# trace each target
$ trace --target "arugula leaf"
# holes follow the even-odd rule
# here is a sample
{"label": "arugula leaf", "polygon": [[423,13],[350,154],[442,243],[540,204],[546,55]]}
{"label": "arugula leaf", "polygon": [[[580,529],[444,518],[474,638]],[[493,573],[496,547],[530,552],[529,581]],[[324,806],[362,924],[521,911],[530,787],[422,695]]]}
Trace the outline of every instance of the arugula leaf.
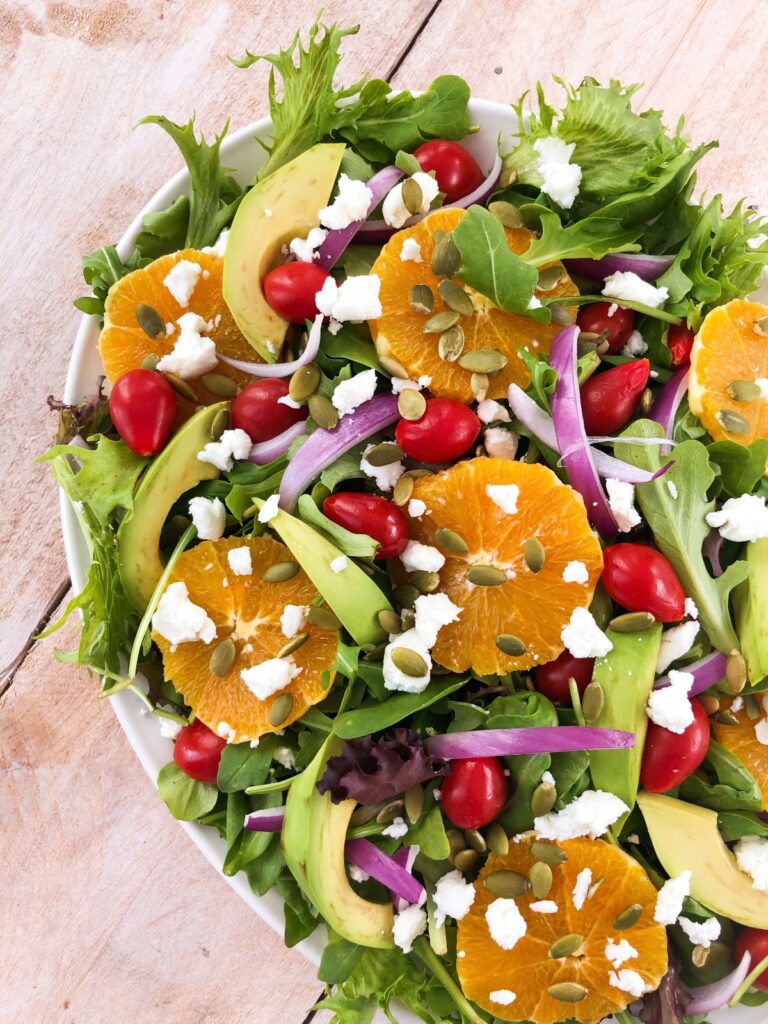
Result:
{"label": "arugula leaf", "polygon": [[521,258],[537,268],[551,261],[569,258],[582,258],[599,259],[611,252],[635,251],[639,248],[635,243],[641,232],[640,227],[624,228],[620,220],[596,214],[564,227],[557,213],[548,211],[541,214],[541,236],[533,239],[529,247]]}
{"label": "arugula leaf", "polygon": [[66,489],[71,501],[87,503],[100,523],[106,523],[117,508],[132,510],[134,492],[138,478],[150,459],[136,454],[121,440],[116,441],[98,434],[96,448],[86,448],[76,445],[55,445],[38,457],[38,461],[51,462],[71,456],[81,464],[81,468],[73,476]]}
{"label": "arugula leaf", "polygon": [[329,519],[320,511],[310,495],[304,494],[298,500],[298,510],[300,518],[330,540],[342,553],[351,557],[368,558],[374,558],[379,547],[379,543],[367,535],[352,533]]}
{"label": "arugula leaf", "polygon": [[342,482],[346,480],[366,478],[360,467],[363,448],[370,442],[366,441],[355,446],[347,451],[320,473],[319,481],[332,492]]}
{"label": "arugula leaf", "polygon": [[166,254],[185,248],[190,214],[190,198],[182,194],[169,207],[162,211],[148,214],[144,217],[144,229],[135,237],[135,247],[142,257],[151,260]]}
{"label": "arugula leaf", "polygon": [[345,739],[354,739],[382,731],[402,721],[421,710],[430,706],[466,684],[466,678],[450,675],[441,677],[433,681],[420,693],[400,693],[390,696],[385,702],[370,704],[338,715],[334,721],[334,734]]}
{"label": "arugula leaf", "polygon": [[460,220],[451,236],[461,256],[462,264],[457,276],[467,284],[492,301],[497,306],[512,313],[526,313],[537,283],[538,275],[535,269],[510,250],[503,226],[489,211],[480,206],[472,206]]}
{"label": "arugula leaf", "polygon": [[134,252],[125,263],[120,259],[115,246],[105,246],[97,249],[89,255],[83,258],[83,278],[93,291],[93,296],[82,296],[74,301],[74,306],[83,313],[97,316],[103,320],[106,297],[112,285],[134,270],[147,264],[150,260],[141,258],[140,253]]}
{"label": "arugula leaf", "polygon": [[715,442],[708,446],[709,459],[719,468],[723,491],[730,497],[737,497],[745,493],[753,493],[759,485],[764,483],[764,472],[768,457],[768,439],[759,439],[746,446],[727,440]]}
{"label": "arugula leaf", "polygon": [[[677,446],[670,457],[661,455],[660,446],[624,443],[615,445],[615,455],[636,466],[655,471],[668,461],[672,462],[670,469],[656,481],[636,486],[637,500],[659,548],[672,564],[688,596],[694,600],[699,610],[701,623],[711,643],[726,654],[739,646],[731,618],[729,600],[733,588],[747,577],[747,565],[743,560],[734,563],[716,580],[709,575],[702,554],[702,545],[709,531],[704,515],[714,510],[714,504],[706,495],[715,477],[705,446],[698,441],[688,440]],[[626,429],[625,436],[644,438],[662,438],[663,432],[661,425],[649,420],[638,420]],[[673,498],[668,485],[671,481],[676,487],[677,497]]]}
{"label": "arugula leaf", "polygon": [[703,766],[704,770],[712,776],[712,781],[706,780],[697,773],[685,780],[680,789],[680,797],[693,803],[720,811],[737,810],[760,811],[763,805],[761,791],[756,781],[740,760],[714,740],[711,740]]}
{"label": "arugula leaf", "polygon": [[759,818],[756,814],[743,811],[724,811],[718,815],[718,827],[726,842],[734,842],[746,836],[753,835],[768,838],[768,825]]}
{"label": "arugula leaf", "polygon": [[160,769],[157,779],[158,794],[176,819],[186,821],[195,820],[213,809],[219,795],[216,785],[195,780],[185,774],[173,760]]}

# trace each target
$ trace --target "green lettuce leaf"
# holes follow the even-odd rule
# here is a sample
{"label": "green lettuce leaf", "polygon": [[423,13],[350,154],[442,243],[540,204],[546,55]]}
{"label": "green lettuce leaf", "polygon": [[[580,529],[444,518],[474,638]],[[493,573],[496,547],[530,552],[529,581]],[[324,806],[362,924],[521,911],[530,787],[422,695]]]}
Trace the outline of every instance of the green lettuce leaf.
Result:
{"label": "green lettuce leaf", "polygon": [[763,804],[761,791],[755,779],[739,759],[715,741],[711,739],[701,774],[697,772],[684,781],[680,789],[681,798],[693,803],[720,811],[761,811]]}
{"label": "green lettuce leaf", "polygon": [[304,494],[298,500],[298,510],[300,518],[330,540],[342,553],[351,557],[368,558],[374,558],[380,544],[367,535],[352,533],[331,520],[322,513],[309,494]]}
{"label": "green lettuce leaf", "polygon": [[103,246],[83,258],[83,277],[86,283],[92,289],[93,295],[80,297],[74,301],[75,307],[82,312],[103,319],[106,298],[109,290],[113,284],[134,270],[147,264],[150,260],[141,258],[140,253],[134,252],[125,263],[120,259],[115,246]]}
{"label": "green lettuce leaf", "polygon": [[583,258],[600,259],[609,252],[636,251],[638,247],[635,242],[640,234],[641,228],[624,228],[620,220],[596,214],[564,227],[557,213],[549,211],[541,213],[541,235],[533,240],[521,258],[526,262],[538,267],[555,260],[570,258]]}
{"label": "green lettuce leaf", "polygon": [[150,459],[136,454],[121,440],[115,441],[101,435],[92,438],[97,442],[95,449],[72,445],[55,445],[39,457],[37,461],[52,462],[72,456],[82,465],[77,473],[66,477],[67,483],[66,490],[70,500],[87,504],[100,523],[106,524],[116,509],[130,510],[133,506],[133,499],[137,480]]}
{"label": "green lettuce leaf", "polygon": [[458,223],[451,236],[461,256],[462,263],[458,275],[465,283],[491,300],[497,306],[511,313],[526,313],[539,277],[534,267],[526,263],[509,248],[503,226],[491,213],[481,206],[472,206]]}

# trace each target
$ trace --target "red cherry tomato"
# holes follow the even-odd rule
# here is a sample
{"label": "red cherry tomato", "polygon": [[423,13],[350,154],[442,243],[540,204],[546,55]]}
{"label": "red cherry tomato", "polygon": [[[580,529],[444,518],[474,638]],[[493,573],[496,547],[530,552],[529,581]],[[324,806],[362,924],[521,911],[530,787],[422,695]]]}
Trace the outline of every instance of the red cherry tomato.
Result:
{"label": "red cherry tomato", "polygon": [[216,783],[221,753],[226,744],[225,740],[218,736],[200,720],[196,720],[181,729],[175,742],[173,756],[176,763],[186,775],[198,781]]}
{"label": "red cherry tomato", "polygon": [[335,523],[354,533],[368,535],[381,544],[375,558],[389,558],[398,556],[405,548],[408,542],[408,522],[402,510],[392,502],[380,496],[349,492],[340,492],[326,498],[323,507],[324,514]]}
{"label": "red cherry tomato", "polygon": [[690,355],[695,336],[693,331],[684,324],[670,326],[667,336],[667,341],[673,367],[678,368],[687,365],[690,361]]}
{"label": "red cherry tomato", "polygon": [[318,312],[315,301],[316,293],[320,291],[329,275],[327,271],[312,263],[296,261],[286,263],[271,270],[262,280],[262,285],[267,301],[274,311],[287,320],[293,323],[301,323],[316,316]]}
{"label": "red cherry tomato", "polygon": [[665,556],[655,549],[645,545],[633,543],[619,543],[607,548],[604,553],[603,583],[610,596],[621,606],[630,611],[646,611],[662,622],[674,622],[683,618],[685,611],[685,594],[672,566]]}
{"label": "red cherry tomato", "polygon": [[[734,949],[734,957],[736,964],[740,962],[746,952],[751,953],[751,960],[750,969],[754,968],[768,956],[768,931],[754,928],[745,928],[737,938]],[[768,968],[756,980],[752,982],[753,986],[761,991],[768,992]]]}
{"label": "red cherry tomato", "polygon": [[424,172],[434,171],[439,188],[445,195],[446,202],[451,203],[468,195],[483,183],[484,177],[481,169],[469,152],[456,142],[438,139],[421,144],[413,153]]}
{"label": "red cherry tomato", "polygon": [[609,353],[614,354],[620,351],[627,341],[633,329],[634,323],[634,311],[617,306],[612,314],[608,312],[613,304],[606,302],[599,302],[582,307],[579,311],[577,317],[577,323],[581,330],[597,334],[606,331],[609,348]]}
{"label": "red cherry tomato", "polygon": [[425,463],[441,463],[457,459],[473,445],[479,434],[482,425],[476,414],[464,404],[455,399],[439,397],[427,400],[426,410],[420,419],[413,421],[401,419],[396,427],[396,441],[407,456]]}
{"label": "red cherry tomato", "polygon": [[613,434],[626,424],[636,409],[649,378],[650,364],[647,359],[639,359],[616,366],[589,378],[580,388],[582,410],[587,433],[593,435]]}
{"label": "red cherry tomato", "polygon": [[479,757],[452,761],[449,774],[443,779],[441,801],[445,814],[455,826],[462,829],[479,828],[488,824],[498,816],[506,802],[508,794],[508,783],[501,760],[495,757]]}
{"label": "red cherry tomato", "polygon": [[136,369],[128,372],[118,379],[113,387],[109,397],[110,416],[120,436],[135,453],[144,456],[156,454],[164,447],[172,430],[177,410],[175,394],[172,387],[161,374],[148,370]]}
{"label": "red cherry tomato", "polygon": [[306,407],[295,409],[280,403],[279,399],[289,395],[288,383],[281,379],[261,379],[248,384],[234,400],[231,407],[232,427],[244,430],[255,444],[269,440],[282,433],[294,424],[307,418],[308,412]]}
{"label": "red cherry tomato", "polygon": [[643,754],[640,780],[643,787],[650,792],[664,793],[681,783],[696,771],[706,755],[710,739],[710,722],[705,710],[698,700],[690,700],[695,720],[679,735],[653,722],[649,722]]}
{"label": "red cherry tomato", "polygon": [[571,699],[568,681],[571,677],[575,679],[579,693],[582,694],[591,681],[595,658],[576,658],[566,649],[553,661],[536,667],[533,673],[534,687],[550,700],[571,705]]}

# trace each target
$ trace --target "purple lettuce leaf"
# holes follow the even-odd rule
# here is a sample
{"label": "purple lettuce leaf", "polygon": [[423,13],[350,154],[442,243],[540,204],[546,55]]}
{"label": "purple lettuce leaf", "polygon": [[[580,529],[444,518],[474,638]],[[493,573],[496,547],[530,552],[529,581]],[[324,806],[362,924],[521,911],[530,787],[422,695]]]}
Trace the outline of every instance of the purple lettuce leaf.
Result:
{"label": "purple lettuce leaf", "polygon": [[643,997],[643,1006],[635,1014],[643,1024],[683,1024],[686,1008],[691,998],[680,977],[680,965],[670,951],[669,969],[663,977],[657,990]]}

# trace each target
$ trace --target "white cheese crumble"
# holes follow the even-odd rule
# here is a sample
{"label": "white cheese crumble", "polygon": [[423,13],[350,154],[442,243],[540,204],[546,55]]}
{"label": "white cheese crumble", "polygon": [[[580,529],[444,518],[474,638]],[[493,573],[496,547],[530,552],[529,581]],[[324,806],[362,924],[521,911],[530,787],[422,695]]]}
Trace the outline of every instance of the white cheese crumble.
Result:
{"label": "white cheese crumble", "polygon": [[362,883],[370,879],[370,875],[362,869],[355,865],[349,864],[348,867],[349,876],[354,882]]}
{"label": "white cheese crumble", "polygon": [[605,482],[610,508],[613,514],[620,532],[628,532],[641,523],[641,518],[634,505],[635,489],[633,484],[608,477]]}
{"label": "white cheese crumble", "polygon": [[374,446],[371,444],[366,447],[361,458],[360,469],[365,475],[375,480],[377,486],[380,491],[391,491],[405,471],[405,465],[400,461],[383,466],[371,466],[366,457]]}
{"label": "white cheese crumble", "polygon": [[217,726],[216,731],[219,736],[225,739],[226,743],[230,744],[234,742],[236,735],[234,728],[226,722],[222,721]]}
{"label": "white cheese crumble", "polygon": [[633,330],[630,334],[625,344],[621,350],[622,354],[629,357],[639,357],[644,355],[648,351],[648,346],[639,331]]}
{"label": "white cheese crumble", "polygon": [[427,916],[424,909],[415,904],[407,907],[395,915],[393,927],[393,938],[396,945],[406,954],[411,952],[414,940],[425,932],[427,921]]}
{"label": "white cheese crumble", "polygon": [[504,459],[513,460],[516,454],[519,440],[518,435],[502,427],[486,427],[483,437],[483,443],[487,453],[490,457]]}
{"label": "white cheese crumble", "polygon": [[316,306],[319,311],[337,321],[358,323],[370,319],[375,319],[381,316],[382,308],[379,296],[381,281],[377,274],[350,276],[339,286],[332,277],[326,278],[322,288],[315,296]]}
{"label": "white cheese crumble", "polygon": [[199,461],[212,464],[222,471],[231,470],[235,460],[241,461],[247,459],[253,446],[249,435],[243,430],[238,428],[233,430],[225,430],[218,442],[208,442],[197,456]]}
{"label": "white cheese crumble", "polygon": [[516,994],[508,989],[499,989],[501,990],[490,991],[489,996],[491,1001],[504,1006],[510,1005],[516,1000]]}
{"label": "white cheese crumble", "polygon": [[528,908],[533,912],[543,914],[556,914],[559,908],[556,902],[549,900],[532,901]]}
{"label": "white cheese crumble", "polygon": [[493,422],[510,422],[510,415],[506,408],[497,401],[487,398],[477,404],[477,414],[483,424],[489,424]]}
{"label": "white cheese crumble", "polygon": [[448,916],[459,921],[468,913],[475,899],[475,887],[470,883],[466,882],[460,871],[454,870],[441,877],[436,884],[434,896],[435,908],[435,923],[438,928],[444,923]]}
{"label": "white cheese crumble", "polygon": [[513,898],[497,898],[488,906],[485,915],[491,937],[495,943],[503,949],[508,951],[514,948],[517,943],[527,932],[527,924]]}
{"label": "white cheese crumble", "polygon": [[181,316],[178,321],[180,332],[172,351],[161,358],[157,365],[158,371],[173,373],[185,380],[198,377],[213,370],[218,364],[215,344],[211,339],[202,335],[202,330],[211,330],[211,325],[197,314],[190,312]]}
{"label": "white cheese crumble", "polygon": [[223,229],[214,245],[210,246],[206,246],[201,249],[202,252],[221,258],[225,256],[228,239],[229,228]]}
{"label": "white cheese crumble", "polygon": [[160,734],[163,738],[175,739],[183,727],[183,723],[163,717],[158,717]]}
{"label": "white cheese crumble", "polygon": [[393,394],[399,395],[402,391],[410,389],[419,391],[429,387],[432,381],[431,376],[423,375],[416,381],[410,379],[392,378],[391,385]]}
{"label": "white cheese crumble", "polygon": [[458,620],[461,610],[445,593],[434,593],[419,596],[414,603],[415,620],[413,628],[429,649],[436,643],[437,635],[442,627]]}
{"label": "white cheese crumble", "polygon": [[573,656],[579,658],[602,657],[612,650],[613,644],[604,632],[600,629],[591,613],[585,608],[575,608],[572,613],[569,622],[561,629],[561,640]]}
{"label": "white cheese crumble", "polygon": [[347,415],[372,398],[376,389],[376,372],[372,369],[368,369],[353,376],[349,379],[339,383],[334,390],[331,401],[334,407],[338,410],[340,417]]}
{"label": "white cheese crumble", "polygon": [[542,178],[541,191],[548,195],[563,209],[570,209],[577,197],[582,177],[582,170],[580,165],[570,162],[576,143],[567,144],[564,140],[551,136],[534,141],[534,149],[538,155],[537,168]]}
{"label": "white cheese crumble", "polygon": [[382,830],[382,835],[392,838],[399,839],[404,837],[408,831],[408,826],[402,817],[398,816],[393,819],[393,820],[387,827]]}
{"label": "white cheese crumble", "polygon": [[692,943],[706,949],[719,938],[721,931],[721,925],[717,918],[710,918],[702,922],[696,922],[681,915],[677,922]]}
{"label": "white cheese crumble", "polygon": [[302,404],[296,401],[288,394],[286,394],[277,399],[277,404],[281,404],[288,408],[294,409],[296,410],[302,408]]}
{"label": "white cheese crumble", "polygon": [[674,662],[685,655],[691,648],[699,631],[698,621],[694,619],[672,627],[663,632],[658,655],[656,669],[657,674],[663,673]]}
{"label": "white cheese crumble", "polygon": [[347,557],[342,554],[331,561],[329,567],[333,573],[338,574],[344,571],[347,567],[349,563]]}
{"label": "white cheese crumble", "polygon": [[418,241],[413,238],[406,238],[403,242],[400,255],[400,260],[404,262],[411,261],[417,263],[422,263],[421,247]]}
{"label": "white cheese crumble", "polygon": [[214,541],[220,539],[224,531],[226,519],[226,508],[219,498],[210,499],[203,497],[194,497],[189,502],[189,511],[193,524],[196,528],[199,539]]}
{"label": "white cheese crumble", "polygon": [[281,766],[287,770],[292,770],[295,766],[295,753],[289,746],[279,746],[274,750],[273,757],[273,761],[275,761]]}
{"label": "white cheese crumble", "polygon": [[185,582],[179,581],[169,585],[161,597],[152,619],[152,628],[173,645],[190,642],[199,641],[209,645],[216,635],[216,627],[204,608],[196,605],[189,599],[189,593]]}
{"label": "white cheese crumble", "polygon": [[277,658],[272,658],[246,669],[240,671],[240,675],[246,686],[257,699],[262,701],[267,699],[280,690],[284,689],[302,670],[291,658]]}
{"label": "white cheese crumble", "polygon": [[734,850],[738,867],[744,872],[750,876],[754,888],[759,891],[768,893],[768,840],[757,836],[746,836],[737,843]]}
{"label": "white cheese crumble", "polygon": [[723,505],[721,509],[707,514],[705,518],[708,525],[717,529],[724,539],[736,542],[751,542],[768,537],[768,509],[765,498],[743,493],[739,498],[730,498]]}
{"label": "white cheese crumble", "polygon": [[412,518],[420,519],[427,512],[427,506],[423,500],[415,498],[411,498],[408,503],[407,508],[408,515]]}
{"label": "white cheese crumble", "polygon": [[699,613],[698,608],[694,601],[690,597],[686,597],[684,603],[685,614],[690,618],[696,620],[699,618]]}
{"label": "white cheese crumble", "polygon": [[667,488],[673,500],[677,500],[679,494],[678,489],[675,483],[671,480],[667,480],[666,483]]}
{"label": "white cheese crumble", "polygon": [[313,227],[308,233],[305,240],[299,237],[293,238],[289,244],[289,251],[295,256],[298,261],[311,263],[316,259],[318,255],[317,251],[325,240],[327,236],[327,232],[321,228]]}
{"label": "white cheese crumble", "polygon": [[323,226],[332,230],[341,230],[355,222],[364,220],[367,216],[373,200],[373,193],[364,181],[349,178],[347,174],[343,173],[339,176],[337,193],[330,205],[319,210],[318,217]]}
{"label": "white cheese crumble", "polygon": [[265,524],[270,522],[279,513],[279,493],[275,493],[267,498],[258,513],[258,522]]}
{"label": "white cheese crumble", "polygon": [[589,576],[585,563],[575,560],[569,562],[564,569],[562,575],[563,582],[569,583],[588,584]]}
{"label": "white cheese crumble", "polygon": [[235,576],[247,576],[251,575],[253,571],[251,549],[245,545],[240,547],[230,549],[227,554],[228,563],[230,568]]}
{"label": "white cheese crumble", "polygon": [[[403,182],[399,182],[388,193],[384,200],[382,207],[382,217],[388,225],[400,229],[412,216],[402,199]],[[439,187],[435,178],[424,172],[417,172],[411,177],[419,186],[421,190],[421,204],[418,212],[425,213],[429,211],[431,203],[439,193]]]}
{"label": "white cheese crumble", "polygon": [[493,503],[504,512],[509,515],[517,513],[518,509],[517,504],[520,493],[520,487],[514,484],[506,485],[486,485],[486,493]]}
{"label": "white cheese crumble", "polygon": [[541,776],[540,782],[548,784],[554,787],[556,786],[556,781],[554,777],[550,771],[544,771]]}
{"label": "white cheese crumble", "polygon": [[639,956],[638,952],[626,939],[622,939],[617,943],[609,938],[606,945],[605,952],[605,956],[614,968],[618,968],[624,963]]}
{"label": "white cheese crumble", "polygon": [[647,717],[656,724],[678,735],[682,734],[692,723],[694,719],[693,708],[688,693],[695,679],[691,673],[672,670],[669,674],[669,685],[660,689],[652,691],[648,699],[646,710]]}
{"label": "white cheese crumble", "polygon": [[744,705],[744,701],[741,695],[734,697],[731,703],[730,710],[733,714],[735,714],[743,709]]}
{"label": "white cheese crumble", "polygon": [[399,557],[407,572],[421,571],[436,572],[440,570],[445,563],[445,558],[438,549],[415,540],[409,540],[405,548]]}
{"label": "white cheese crumble", "polygon": [[198,264],[188,260],[181,260],[173,266],[162,282],[181,308],[186,308],[202,272],[202,267]]}
{"label": "white cheese crumble", "polygon": [[760,396],[763,398],[768,398],[768,378],[760,377],[755,379],[755,383],[758,387],[760,391]]}
{"label": "white cheese crumble", "polygon": [[680,915],[685,898],[690,895],[690,883],[692,875],[692,871],[684,871],[678,877],[667,880],[657,894],[654,916],[656,922],[666,925],[673,925]]}
{"label": "white cheese crumble", "polygon": [[645,281],[636,274],[631,272],[615,272],[605,279],[602,294],[608,297],[640,303],[653,308],[661,308],[670,296],[667,287],[657,287]]}
{"label": "white cheese crumble", "polygon": [[529,300],[526,308],[530,310],[541,308],[543,304],[537,296],[533,295]]}
{"label": "white cheese crumble", "polygon": [[587,790],[560,811],[553,812],[534,818],[534,827],[538,835],[542,838],[554,840],[565,840],[585,836],[595,839],[601,836],[624,814],[628,813],[629,809],[624,802],[613,794],[598,790]]}
{"label": "white cheese crumble", "polygon": [[649,990],[649,986],[645,982],[641,976],[636,971],[628,969],[622,969],[617,972],[613,971],[609,972],[609,977],[610,985],[622,991],[626,992],[635,998],[639,998]]}
{"label": "white cheese crumble", "polygon": [[[432,662],[428,646],[414,627],[392,638],[385,648],[382,667],[385,688],[389,690],[414,693],[419,693],[424,690],[430,681]],[[423,658],[427,669],[425,675],[416,677],[406,674],[395,665],[392,658],[393,651],[399,648],[404,648],[415,652]]]}
{"label": "white cheese crumble", "polygon": [[591,869],[587,867],[580,871],[577,877],[572,893],[572,900],[574,907],[577,911],[582,909],[587,898],[592,882],[593,877]]}
{"label": "white cheese crumble", "polygon": [[296,636],[302,631],[308,620],[309,610],[309,606],[302,606],[291,604],[285,605],[280,617],[281,630],[284,636],[290,639]]}

